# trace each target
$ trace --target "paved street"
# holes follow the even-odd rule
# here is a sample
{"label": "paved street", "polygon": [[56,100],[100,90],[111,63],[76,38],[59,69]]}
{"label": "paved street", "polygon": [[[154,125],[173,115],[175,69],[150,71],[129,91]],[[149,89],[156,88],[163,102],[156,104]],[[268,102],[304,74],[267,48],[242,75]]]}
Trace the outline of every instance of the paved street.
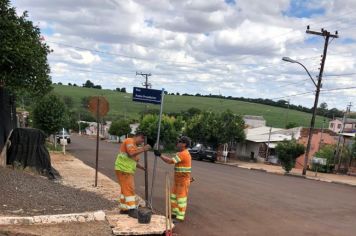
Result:
{"label": "paved street", "polygon": [[[356,231],[356,188],[348,186],[276,175],[205,162],[193,161],[193,172],[196,182],[192,183],[189,199],[186,222],[178,226],[176,232],[180,235],[335,235],[340,236],[345,235],[354,236]],[[89,165],[95,167],[95,140],[72,135],[73,142],[68,146],[68,151]],[[100,172],[115,180],[115,175],[113,170],[114,162],[118,149],[118,145],[100,141]],[[166,171],[173,172],[172,168],[159,160],[156,190],[154,197],[154,205],[159,211],[164,212],[164,176]],[[142,171],[138,170],[136,178],[136,188],[139,195],[143,196],[144,188],[144,176]],[[150,154],[150,173],[151,175],[153,155]],[[94,173],[87,173],[93,176],[94,182]]]}

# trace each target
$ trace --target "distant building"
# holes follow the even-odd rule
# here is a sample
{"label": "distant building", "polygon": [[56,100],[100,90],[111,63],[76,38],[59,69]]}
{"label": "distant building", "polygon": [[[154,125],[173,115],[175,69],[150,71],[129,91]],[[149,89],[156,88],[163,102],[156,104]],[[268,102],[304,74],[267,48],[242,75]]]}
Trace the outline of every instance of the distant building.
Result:
{"label": "distant building", "polygon": [[[237,158],[244,160],[253,159],[262,162],[267,161],[277,164],[278,160],[275,152],[275,148],[278,142],[285,140],[299,139],[300,130],[301,128],[286,129],[274,128],[263,126],[258,128],[246,129],[245,131],[246,135],[246,139],[242,142],[237,144],[236,148],[236,152]],[[268,156],[266,154],[268,149]]]}
{"label": "distant building", "polygon": [[[315,129],[314,128],[311,142],[311,146],[309,154],[308,163],[309,161],[308,165],[311,165],[311,160],[315,153],[318,152],[323,145],[331,145],[336,144],[337,140],[338,137],[336,133],[330,130],[327,130]],[[309,133],[309,129],[307,128],[302,128],[300,134],[300,138],[298,139],[298,143],[302,144],[306,147],[307,145]],[[295,168],[302,169],[304,165],[305,155],[304,153],[303,155],[299,156],[296,160]]]}
{"label": "distant building", "polygon": [[[337,118],[329,122],[329,130],[333,131],[333,132],[337,133],[341,132],[342,128],[343,120],[343,118]],[[346,119],[344,130],[345,133],[356,133],[356,119],[352,119],[348,118],[349,119]]]}
{"label": "distant building", "polygon": [[244,122],[245,120],[245,125],[249,128],[255,128],[262,127],[266,126],[266,120],[262,117],[264,116],[256,116],[248,115],[244,115],[243,118]]}

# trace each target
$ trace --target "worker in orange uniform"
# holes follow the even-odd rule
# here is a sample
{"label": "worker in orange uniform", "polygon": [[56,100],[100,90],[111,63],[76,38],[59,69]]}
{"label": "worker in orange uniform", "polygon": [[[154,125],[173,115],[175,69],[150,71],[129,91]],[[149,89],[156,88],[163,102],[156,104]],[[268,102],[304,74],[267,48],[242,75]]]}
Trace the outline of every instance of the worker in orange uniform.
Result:
{"label": "worker in orange uniform", "polygon": [[183,136],[177,140],[177,145],[178,153],[172,158],[161,154],[158,150],[154,151],[156,156],[159,156],[162,160],[168,164],[175,164],[174,183],[171,195],[172,215],[176,218],[175,223],[184,221],[187,205],[187,200],[189,188],[191,180],[191,156],[187,148],[190,146],[190,140],[187,136]]}
{"label": "worker in orange uniform", "polygon": [[146,169],[139,164],[139,155],[144,152],[150,150],[150,145],[147,145],[140,147],[144,142],[145,135],[139,131],[133,138],[127,138],[120,146],[120,151],[116,158],[115,165],[115,170],[117,178],[121,188],[120,203],[120,213],[124,214],[128,214],[132,217],[137,218],[137,210],[135,193],[134,182],[134,175],[137,168],[144,170]]}

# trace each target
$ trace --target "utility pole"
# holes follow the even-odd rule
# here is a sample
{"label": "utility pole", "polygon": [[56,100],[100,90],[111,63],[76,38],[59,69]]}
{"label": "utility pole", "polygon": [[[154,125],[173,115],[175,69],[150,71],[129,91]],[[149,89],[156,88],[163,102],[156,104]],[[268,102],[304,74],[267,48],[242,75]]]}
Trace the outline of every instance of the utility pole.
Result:
{"label": "utility pole", "polygon": [[271,139],[272,127],[270,127],[269,132],[268,144],[267,145],[266,154],[265,158],[268,163],[269,152],[270,140]]}
{"label": "utility pole", "polygon": [[148,77],[153,75],[150,74],[152,73],[148,73],[136,72],[136,75],[140,75],[144,77],[145,77],[145,82],[143,83],[143,87],[144,85],[146,89],[149,88],[151,88],[152,84],[150,83],[148,83]]}
{"label": "utility pole", "polygon": [[[149,199],[148,186],[148,154],[146,150],[144,153],[144,157],[145,177],[145,197],[146,203],[147,203]],[[144,77],[145,77],[145,82],[143,83],[143,87],[144,85],[146,89],[151,88],[151,83],[148,83],[148,77],[151,76],[151,73],[145,73],[139,72],[141,73],[136,72],[136,75],[140,75]],[[145,136],[144,145],[147,145],[147,136]],[[145,105],[145,113],[147,113],[147,105]],[[151,195],[151,204],[152,202],[152,193]]]}
{"label": "utility pole", "polygon": [[321,133],[319,142],[319,146],[318,151],[322,148],[321,147],[323,139],[323,134],[324,132],[325,120],[326,122],[325,117],[323,120]]}
{"label": "utility pole", "polygon": [[322,79],[327,53],[328,47],[330,40],[330,39],[339,38],[338,33],[336,30],[335,34],[332,34],[328,31],[322,28],[320,32],[315,31],[311,31],[309,26],[307,26],[307,28],[306,33],[321,36],[325,38],[323,54],[322,56],[320,69],[318,79],[316,86],[315,101],[314,100],[313,112],[309,131],[307,147],[306,148],[304,163],[302,175],[306,175],[308,164],[309,155],[311,147],[311,143],[312,139],[313,131],[315,124],[315,120],[318,103],[320,91],[322,84],[321,85]]}
{"label": "utility pole", "polygon": [[288,122],[289,111],[290,103],[290,99],[288,99],[287,104],[288,104],[287,109],[285,120],[285,128],[287,128]]}
{"label": "utility pole", "polygon": [[336,170],[338,172],[340,168],[341,164],[341,158],[339,157],[340,151],[340,145],[342,134],[344,131],[345,124],[347,119],[347,114],[351,111],[352,103],[350,102],[348,106],[347,105],[346,110],[343,117],[343,120],[341,129],[339,131],[338,141],[336,151],[334,153],[334,169],[336,165],[336,161],[338,160],[338,166]]}

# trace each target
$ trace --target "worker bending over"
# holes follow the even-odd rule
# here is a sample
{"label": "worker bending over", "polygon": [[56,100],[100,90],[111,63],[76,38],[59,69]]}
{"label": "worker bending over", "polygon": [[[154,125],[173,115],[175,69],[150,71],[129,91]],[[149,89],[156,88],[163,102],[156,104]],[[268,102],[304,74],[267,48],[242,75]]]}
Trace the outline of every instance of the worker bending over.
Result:
{"label": "worker bending over", "polygon": [[124,214],[128,214],[133,217],[137,218],[137,210],[135,193],[134,180],[134,175],[136,171],[136,167],[140,169],[144,170],[144,167],[139,164],[139,154],[140,154],[151,149],[150,145],[146,145],[142,147],[137,147],[144,143],[144,139],[145,135],[139,131],[133,138],[127,138],[120,146],[120,151],[116,159],[115,164],[115,170],[118,181],[121,187],[120,204],[120,213]]}
{"label": "worker bending over", "polygon": [[178,153],[173,158],[163,155],[157,150],[154,151],[156,156],[158,156],[165,162],[169,164],[175,164],[174,183],[171,196],[172,215],[176,218],[175,222],[180,222],[184,221],[187,205],[187,200],[189,188],[191,180],[191,155],[187,149],[190,145],[190,140],[187,136],[183,136],[177,140],[177,145]]}

